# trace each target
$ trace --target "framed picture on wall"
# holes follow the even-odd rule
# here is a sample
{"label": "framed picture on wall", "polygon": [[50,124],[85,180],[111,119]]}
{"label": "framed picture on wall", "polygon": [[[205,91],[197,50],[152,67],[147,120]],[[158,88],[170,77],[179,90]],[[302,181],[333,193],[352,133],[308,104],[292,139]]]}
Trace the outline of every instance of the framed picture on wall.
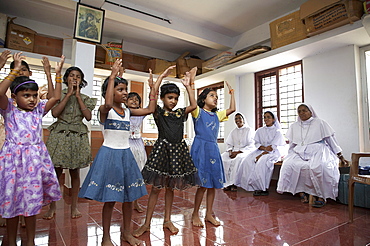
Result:
{"label": "framed picture on wall", "polygon": [[102,38],[102,34],[104,21],[104,17],[105,11],[100,9],[79,3],[78,2],[76,10],[75,22],[74,31],[74,38],[80,40],[101,44]]}

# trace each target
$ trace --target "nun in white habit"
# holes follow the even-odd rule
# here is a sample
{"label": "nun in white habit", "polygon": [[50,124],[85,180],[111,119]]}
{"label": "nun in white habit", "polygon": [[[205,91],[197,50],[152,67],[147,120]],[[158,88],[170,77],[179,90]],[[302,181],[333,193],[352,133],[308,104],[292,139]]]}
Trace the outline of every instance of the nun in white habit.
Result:
{"label": "nun in white habit", "polygon": [[268,190],[273,172],[274,168],[274,163],[278,161],[281,157],[281,154],[278,147],[286,144],[283,136],[280,130],[280,125],[277,117],[272,112],[268,111],[264,113],[264,119],[265,125],[257,130],[254,139],[256,149],[245,158],[240,165],[240,168],[236,180],[236,185],[239,186],[248,191],[254,191],[253,196],[268,195]]}
{"label": "nun in white habit", "polygon": [[224,185],[225,190],[229,190],[236,191],[237,187],[234,185],[235,181],[236,173],[243,158],[247,156],[250,152],[254,150],[254,142],[253,140],[254,132],[245,119],[244,115],[239,112],[235,114],[235,122],[237,127],[231,131],[226,140],[227,150],[221,155],[223,163],[226,182]]}
{"label": "nun in white habit", "polygon": [[317,199],[312,207],[323,207],[326,203],[326,199],[330,198],[335,200],[338,194],[338,184],[340,175],[338,165],[340,160],[344,165],[349,163],[345,160],[341,152],[342,150],[338,144],[334,135],[334,131],[327,122],[318,118],[311,106],[307,104],[301,104],[298,108],[298,120],[290,126],[286,136],[289,140],[290,146],[288,154],[284,160],[282,165],[278,182],[277,193],[288,192],[294,194],[299,193],[302,203],[308,203],[308,195],[313,195]]}

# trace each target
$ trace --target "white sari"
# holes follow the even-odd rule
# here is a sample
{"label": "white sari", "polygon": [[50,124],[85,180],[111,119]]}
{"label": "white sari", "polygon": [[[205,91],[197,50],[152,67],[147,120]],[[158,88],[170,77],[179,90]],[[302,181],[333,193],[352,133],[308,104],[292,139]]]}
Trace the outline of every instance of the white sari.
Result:
{"label": "white sari", "polygon": [[[274,163],[280,159],[281,155],[278,146],[284,146],[285,142],[284,138],[280,130],[280,125],[278,121],[276,116],[274,114],[275,121],[274,125],[269,127],[265,126],[257,129],[254,139],[256,149],[246,157],[245,157],[240,166],[236,180],[236,185],[248,191],[254,191],[259,190],[266,191],[269,187],[274,168]],[[256,162],[256,157],[266,151],[257,149],[261,146],[267,147],[271,145],[273,150],[268,153],[263,155]]]}
{"label": "white sari", "polygon": [[[254,144],[253,138],[254,132],[251,128],[246,121],[244,116],[242,115],[244,121],[244,125],[240,128],[237,127],[231,131],[226,140],[227,148],[226,152],[221,155],[223,163],[226,182],[223,187],[226,187],[235,184],[235,180],[239,166],[241,162],[249,153],[255,149]],[[229,152],[230,150],[234,152],[239,151],[243,152],[239,154],[234,158],[232,160],[229,156]]]}
{"label": "white sari", "polygon": [[284,160],[280,173],[277,190],[278,193],[288,192],[293,194],[303,192],[325,199],[330,198],[335,200],[338,195],[338,184],[340,175],[338,166],[339,160],[336,154],[342,151],[338,144],[334,135],[334,131],[327,122],[318,118],[310,106],[307,105],[312,113],[312,117],[305,121],[299,120],[291,125],[286,135],[290,142],[290,146],[288,154]]}

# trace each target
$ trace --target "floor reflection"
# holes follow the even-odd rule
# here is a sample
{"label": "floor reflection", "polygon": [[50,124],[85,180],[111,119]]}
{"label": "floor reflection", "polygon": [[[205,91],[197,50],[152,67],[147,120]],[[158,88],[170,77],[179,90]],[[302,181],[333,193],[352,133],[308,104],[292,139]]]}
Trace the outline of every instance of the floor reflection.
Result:
{"label": "floor reflection", "polygon": [[[214,208],[215,215],[221,222],[221,226],[215,227],[209,223],[205,223],[205,228],[193,227],[191,223],[192,208],[196,189],[194,188],[182,192],[175,191],[172,221],[180,230],[178,234],[173,235],[167,230],[163,230],[164,202],[164,192],[161,193],[154,213],[151,225],[151,231],[145,233],[139,238],[143,241],[142,245],[159,246],[169,245],[174,246],[183,245],[187,246],[230,245],[282,245],[286,246],[297,245],[365,245],[370,242],[370,209],[355,208],[355,220],[353,224],[348,224],[348,207],[330,200],[324,208],[313,208],[306,204],[302,204],[298,198],[288,194],[280,195],[274,192],[275,187],[271,187],[269,196],[259,197],[253,197],[252,192],[247,192],[239,188],[237,192],[217,190]],[[102,237],[102,220],[101,215],[102,203],[83,199],[79,199],[79,208],[84,217],[77,219],[70,219],[70,199],[66,194],[63,200],[57,202],[57,212],[55,218],[48,221],[41,218],[48,208],[44,208],[41,214],[37,216],[36,244],[43,246],[49,245],[64,246],[100,246]],[[121,204],[116,204],[112,217],[111,236],[115,245],[129,245],[125,242],[121,242],[121,225],[122,219]],[[133,230],[144,222],[145,214],[133,211]],[[0,245],[7,245],[5,234],[7,229],[0,227]],[[24,228],[19,228],[18,246],[26,237],[26,232]],[[149,197],[145,196],[138,201],[145,207]],[[201,208],[201,218],[205,217],[205,198]]]}

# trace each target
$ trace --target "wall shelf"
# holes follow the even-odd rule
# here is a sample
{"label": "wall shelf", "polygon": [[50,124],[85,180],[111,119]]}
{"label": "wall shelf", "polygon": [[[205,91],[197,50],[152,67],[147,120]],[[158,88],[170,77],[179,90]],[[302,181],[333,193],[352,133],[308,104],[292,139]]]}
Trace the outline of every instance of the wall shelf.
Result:
{"label": "wall shelf", "polygon": [[[264,70],[303,59],[310,56],[325,52],[329,50],[349,45],[356,45],[360,47],[370,43],[370,38],[365,29],[361,20],[352,24],[348,24],[323,33],[264,53],[227,65],[215,70],[196,76],[196,83],[198,88],[218,81],[223,81],[228,76],[239,76],[245,74]],[[148,72],[143,72],[126,69],[125,76],[126,79],[146,82],[149,76]],[[22,52],[27,58],[27,62],[31,65],[42,66],[41,61],[44,55],[28,52]],[[95,74],[102,76],[109,76],[110,70],[95,68]],[[168,77],[164,80],[175,82],[181,82],[181,79]],[[60,57],[47,56],[51,62],[58,62]],[[66,59],[64,67],[68,67],[72,63],[71,59]],[[0,48],[1,53],[7,48]],[[11,49],[12,53],[20,51]],[[155,79],[159,75],[154,75]]]}
{"label": "wall shelf", "polygon": [[237,76],[249,73],[253,73],[297,61],[310,56],[330,50],[348,45],[356,45],[360,47],[370,43],[370,38],[363,26],[362,21],[360,20],[352,24],[348,24],[309,38],[260,54],[222,67],[218,69],[200,75],[196,77],[196,83],[203,85],[225,80],[225,76]]}
{"label": "wall shelf", "polygon": [[[6,48],[0,48],[0,53],[1,53],[5,50],[10,50],[12,53],[13,54],[18,52],[22,52],[23,55],[26,56],[26,61],[29,65],[34,66],[42,66],[41,60],[42,62],[42,57],[47,57],[51,63],[51,66],[54,67],[54,62],[58,62],[60,61],[60,57],[57,57],[51,56],[35,53],[17,50],[10,49]],[[66,67],[71,66],[71,59],[65,59],[65,61],[64,66]],[[11,58],[7,61],[12,61],[12,58]]]}

